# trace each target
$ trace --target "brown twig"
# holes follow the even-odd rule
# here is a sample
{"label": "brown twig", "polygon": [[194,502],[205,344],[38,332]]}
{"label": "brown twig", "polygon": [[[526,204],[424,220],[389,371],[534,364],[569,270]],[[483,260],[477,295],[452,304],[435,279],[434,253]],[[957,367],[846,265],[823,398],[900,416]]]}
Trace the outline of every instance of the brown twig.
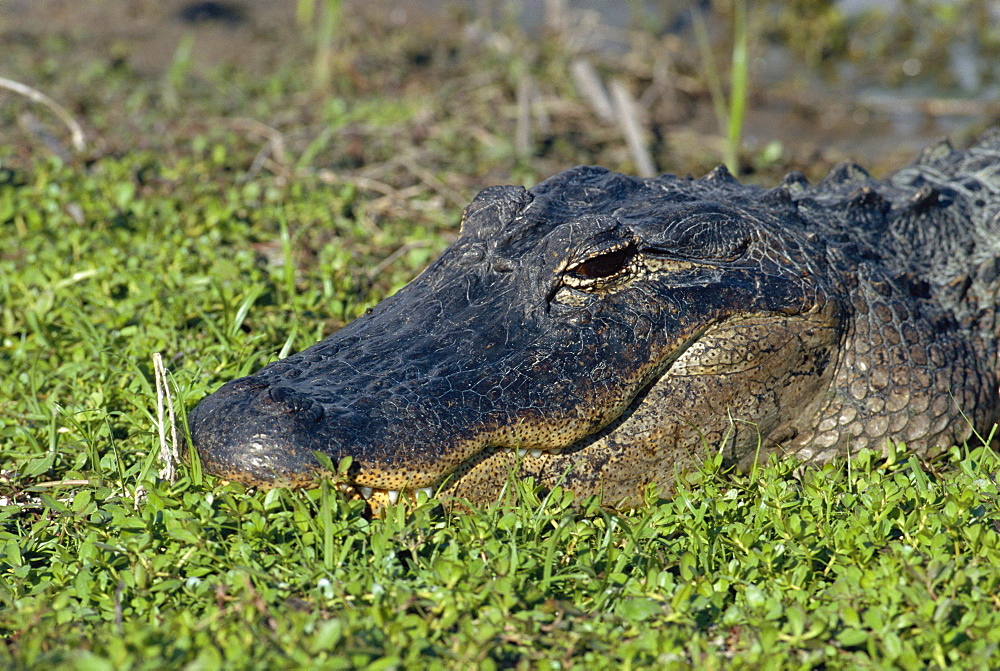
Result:
{"label": "brown twig", "polygon": [[359,188],[374,191],[388,197],[399,197],[401,190],[381,181],[362,176],[350,174],[343,174],[327,169],[320,169],[315,173],[318,178],[325,183],[330,184],[353,184]]}
{"label": "brown twig", "polygon": [[390,163],[404,168],[416,177],[428,187],[442,196],[446,200],[450,201],[459,207],[463,207],[467,204],[465,198],[455,190],[450,187],[435,176],[429,170],[419,165],[411,156],[405,156],[396,159]]}
{"label": "brown twig", "polygon": [[427,187],[421,184],[419,185],[414,185],[401,189],[371,201],[368,205],[373,211],[383,211],[389,209],[393,204],[401,202],[408,202],[412,199],[427,191]]}
{"label": "brown twig", "polygon": [[282,133],[274,128],[257,120],[247,118],[223,119],[224,124],[235,130],[247,132],[255,136],[264,138],[268,140],[255,157],[243,181],[249,181],[266,165],[273,172],[286,179],[290,176],[290,172],[287,161],[285,141]]}
{"label": "brown twig", "polygon": [[46,481],[30,484],[25,487],[29,489],[34,488],[46,488],[64,486],[83,486],[92,484],[91,480],[85,479],[68,479],[66,480],[58,480]]}

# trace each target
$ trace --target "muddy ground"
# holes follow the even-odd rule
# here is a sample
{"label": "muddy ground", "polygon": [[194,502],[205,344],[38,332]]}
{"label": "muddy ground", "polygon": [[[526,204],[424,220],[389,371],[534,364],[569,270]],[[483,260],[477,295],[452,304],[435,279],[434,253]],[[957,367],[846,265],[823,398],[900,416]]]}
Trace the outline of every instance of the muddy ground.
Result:
{"label": "muddy ground", "polygon": [[[619,121],[604,118],[570,74],[574,61],[590,63],[606,85],[619,79],[634,99],[637,119],[656,170],[700,174],[722,160],[724,143],[708,87],[710,73],[692,30],[691,6],[701,8],[712,39],[717,72],[726,84],[733,22],[732,3],[631,3],[626,13],[606,16],[572,2],[445,2],[342,3],[331,34],[321,35],[323,3],[311,4],[312,18],[297,14],[303,3],[256,0],[197,2],[189,0],[6,0],[0,4],[0,42],[5,46],[0,75],[46,93],[80,122],[88,140],[84,152],[74,152],[63,124],[45,107],[9,91],[0,91],[0,160],[18,166],[49,154],[85,161],[142,150],[182,156],[197,136],[241,146],[256,160],[242,169],[283,173],[289,180],[300,170],[324,170],[337,181],[374,179],[400,189],[409,184],[392,161],[413,161],[428,173],[419,179],[441,181],[459,201],[485,183],[536,180],[580,162],[636,172],[637,158],[627,147]],[[995,55],[1000,36],[991,23],[997,10],[987,2],[882,4],[894,9],[804,1],[755,4],[750,13],[750,90],[740,169],[746,179],[768,183],[791,167],[816,177],[838,160],[855,159],[881,174],[911,157],[920,147],[945,134],[960,145],[1000,119]],[[328,60],[328,76],[317,83],[315,69],[319,52]]]}

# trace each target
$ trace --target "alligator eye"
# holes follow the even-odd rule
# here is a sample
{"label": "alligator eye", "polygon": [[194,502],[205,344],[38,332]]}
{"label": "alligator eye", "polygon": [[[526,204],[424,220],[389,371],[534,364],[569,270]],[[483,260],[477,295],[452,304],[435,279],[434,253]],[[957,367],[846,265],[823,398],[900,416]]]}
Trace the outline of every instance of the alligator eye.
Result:
{"label": "alligator eye", "polygon": [[633,249],[627,246],[618,249],[596,255],[574,266],[570,270],[575,276],[591,279],[605,278],[616,274],[622,270],[632,255]]}

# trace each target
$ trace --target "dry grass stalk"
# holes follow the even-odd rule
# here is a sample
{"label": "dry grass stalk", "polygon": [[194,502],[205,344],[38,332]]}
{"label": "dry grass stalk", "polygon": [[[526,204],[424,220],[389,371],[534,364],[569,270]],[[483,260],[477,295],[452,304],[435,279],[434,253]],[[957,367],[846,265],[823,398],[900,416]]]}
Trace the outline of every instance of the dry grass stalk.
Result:
{"label": "dry grass stalk", "polygon": [[[160,352],[155,352],[153,356],[153,366],[157,397],[157,427],[160,445],[160,457],[162,465],[159,475],[162,479],[172,482],[176,480],[176,466],[180,458],[176,428],[176,422],[172,399],[168,385],[167,375]],[[165,419],[169,420],[170,438],[168,442],[166,435],[166,424]],[[166,419],[164,410],[166,405]]]}
{"label": "dry grass stalk", "polygon": [[73,146],[76,151],[82,153],[86,148],[86,140],[85,135],[80,125],[67,110],[45,94],[25,84],[2,77],[0,77],[0,87],[12,91],[46,107],[56,115],[69,129]]}
{"label": "dry grass stalk", "polygon": [[582,58],[577,58],[570,65],[570,74],[579,94],[586,99],[595,113],[601,121],[610,123],[615,121],[615,112],[605,87],[598,72],[589,60]]}
{"label": "dry grass stalk", "polygon": [[515,133],[515,150],[520,157],[528,157],[532,154],[534,142],[533,138],[531,114],[533,91],[533,84],[529,75],[524,75],[518,80],[517,94],[517,113]]}
{"label": "dry grass stalk", "polygon": [[618,79],[613,79],[610,84],[610,90],[613,101],[617,119],[622,131],[639,175],[645,177],[652,177],[656,175],[656,168],[649,150],[644,129],[640,122],[642,113],[631,94],[623,82]]}

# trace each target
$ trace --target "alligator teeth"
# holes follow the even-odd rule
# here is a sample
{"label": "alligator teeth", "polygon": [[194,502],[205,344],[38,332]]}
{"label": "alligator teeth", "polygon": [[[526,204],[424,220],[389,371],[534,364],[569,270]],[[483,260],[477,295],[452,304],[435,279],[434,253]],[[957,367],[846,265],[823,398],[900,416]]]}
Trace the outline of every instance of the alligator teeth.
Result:
{"label": "alligator teeth", "polygon": [[393,490],[377,489],[372,487],[360,485],[354,485],[354,491],[358,492],[367,501],[371,501],[374,495],[376,502],[380,499],[383,493],[390,504],[395,504],[399,501],[401,494],[405,494],[415,501],[418,492],[422,492],[426,494],[429,499],[435,495],[435,488],[431,486],[421,488],[401,490]]}
{"label": "alligator teeth", "polygon": [[543,451],[538,449],[531,450],[527,450],[522,448],[517,448],[516,452],[519,457],[531,456],[532,457],[537,458],[541,457]]}

